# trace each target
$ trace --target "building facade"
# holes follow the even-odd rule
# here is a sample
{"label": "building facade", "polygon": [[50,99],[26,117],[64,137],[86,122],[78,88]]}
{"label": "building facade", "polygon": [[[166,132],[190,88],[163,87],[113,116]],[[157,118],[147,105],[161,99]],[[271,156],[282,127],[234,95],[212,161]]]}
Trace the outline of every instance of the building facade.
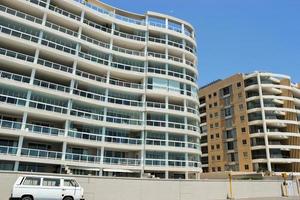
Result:
{"label": "building facade", "polygon": [[197,61],[194,29],[189,23],[173,17],[148,11],[145,15],[134,14],[112,7],[99,1],[67,0],[2,0],[0,7],[0,118],[0,170],[7,170],[91,175],[102,176],[180,178],[196,179],[201,171],[200,158],[200,139],[197,90]]}
{"label": "building facade", "polygon": [[248,74],[237,74],[224,80],[218,80],[206,86],[200,88],[199,93],[200,129],[201,135],[202,164],[204,172],[231,171],[258,172],[258,171],[273,172],[300,172],[300,85],[292,83],[291,78],[284,75],[260,72],[255,72]]}

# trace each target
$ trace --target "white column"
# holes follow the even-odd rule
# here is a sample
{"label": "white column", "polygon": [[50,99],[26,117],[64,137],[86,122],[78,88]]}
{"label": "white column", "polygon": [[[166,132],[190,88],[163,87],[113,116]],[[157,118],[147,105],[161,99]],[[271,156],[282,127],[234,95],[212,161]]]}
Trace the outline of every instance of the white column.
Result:
{"label": "white column", "polygon": [[264,105],[263,95],[261,83],[261,80],[259,72],[257,72],[257,80],[259,88],[259,94],[261,107],[263,124],[264,137],[265,143],[266,152],[267,162],[268,171],[270,171],[271,173],[272,169],[270,159],[270,153],[268,141],[268,132],[266,122],[265,112]]}

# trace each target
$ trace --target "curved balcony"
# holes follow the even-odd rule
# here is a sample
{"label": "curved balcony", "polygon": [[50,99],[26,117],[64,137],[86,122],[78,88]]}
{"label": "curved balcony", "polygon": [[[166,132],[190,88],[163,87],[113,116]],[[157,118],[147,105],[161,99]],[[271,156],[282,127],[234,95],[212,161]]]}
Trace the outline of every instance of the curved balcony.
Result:
{"label": "curved balcony", "polygon": [[141,161],[140,159],[126,158],[110,157],[104,157],[103,159],[103,163],[105,164],[112,165],[116,165],[133,166],[139,166],[141,165]]}
{"label": "curved balcony", "polygon": [[70,153],[66,153],[65,158],[65,160],[75,162],[80,162],[87,163],[100,164],[101,162],[101,157],[99,156],[90,155],[80,154]]}
{"label": "curved balcony", "polygon": [[62,153],[60,152],[55,151],[51,151],[35,149],[26,148],[22,148],[21,151],[21,156],[24,157],[42,158],[48,159],[61,160],[62,158]]}

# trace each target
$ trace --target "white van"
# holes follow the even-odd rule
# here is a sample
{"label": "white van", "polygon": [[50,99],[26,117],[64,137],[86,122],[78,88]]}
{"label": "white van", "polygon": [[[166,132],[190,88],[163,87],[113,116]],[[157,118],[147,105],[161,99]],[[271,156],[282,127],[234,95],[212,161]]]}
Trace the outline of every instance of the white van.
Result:
{"label": "white van", "polygon": [[14,185],[11,195],[10,200],[84,200],[83,195],[83,190],[74,178],[61,177],[49,176],[33,176],[27,175],[29,176],[22,176],[18,178]]}

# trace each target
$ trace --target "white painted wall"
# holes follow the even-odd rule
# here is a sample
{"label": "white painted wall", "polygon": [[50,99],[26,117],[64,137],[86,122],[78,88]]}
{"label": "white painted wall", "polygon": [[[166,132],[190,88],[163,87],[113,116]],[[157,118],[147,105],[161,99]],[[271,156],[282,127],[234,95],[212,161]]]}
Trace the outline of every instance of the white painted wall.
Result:
{"label": "white painted wall", "polygon": [[[191,181],[163,180],[141,179],[108,178],[81,176],[77,176],[76,178],[81,185],[85,190],[85,194],[86,200],[97,200],[101,199],[106,200],[222,200],[226,199],[229,189],[228,182],[224,180],[209,180]],[[273,180],[271,181],[233,181],[233,192],[235,198],[244,198],[249,197],[253,198],[260,197],[281,197],[281,180]],[[23,173],[2,172],[0,174],[0,189],[1,199],[6,200],[9,198],[11,189],[15,181]],[[293,182],[293,186],[294,196],[299,196],[298,192],[296,182]]]}

